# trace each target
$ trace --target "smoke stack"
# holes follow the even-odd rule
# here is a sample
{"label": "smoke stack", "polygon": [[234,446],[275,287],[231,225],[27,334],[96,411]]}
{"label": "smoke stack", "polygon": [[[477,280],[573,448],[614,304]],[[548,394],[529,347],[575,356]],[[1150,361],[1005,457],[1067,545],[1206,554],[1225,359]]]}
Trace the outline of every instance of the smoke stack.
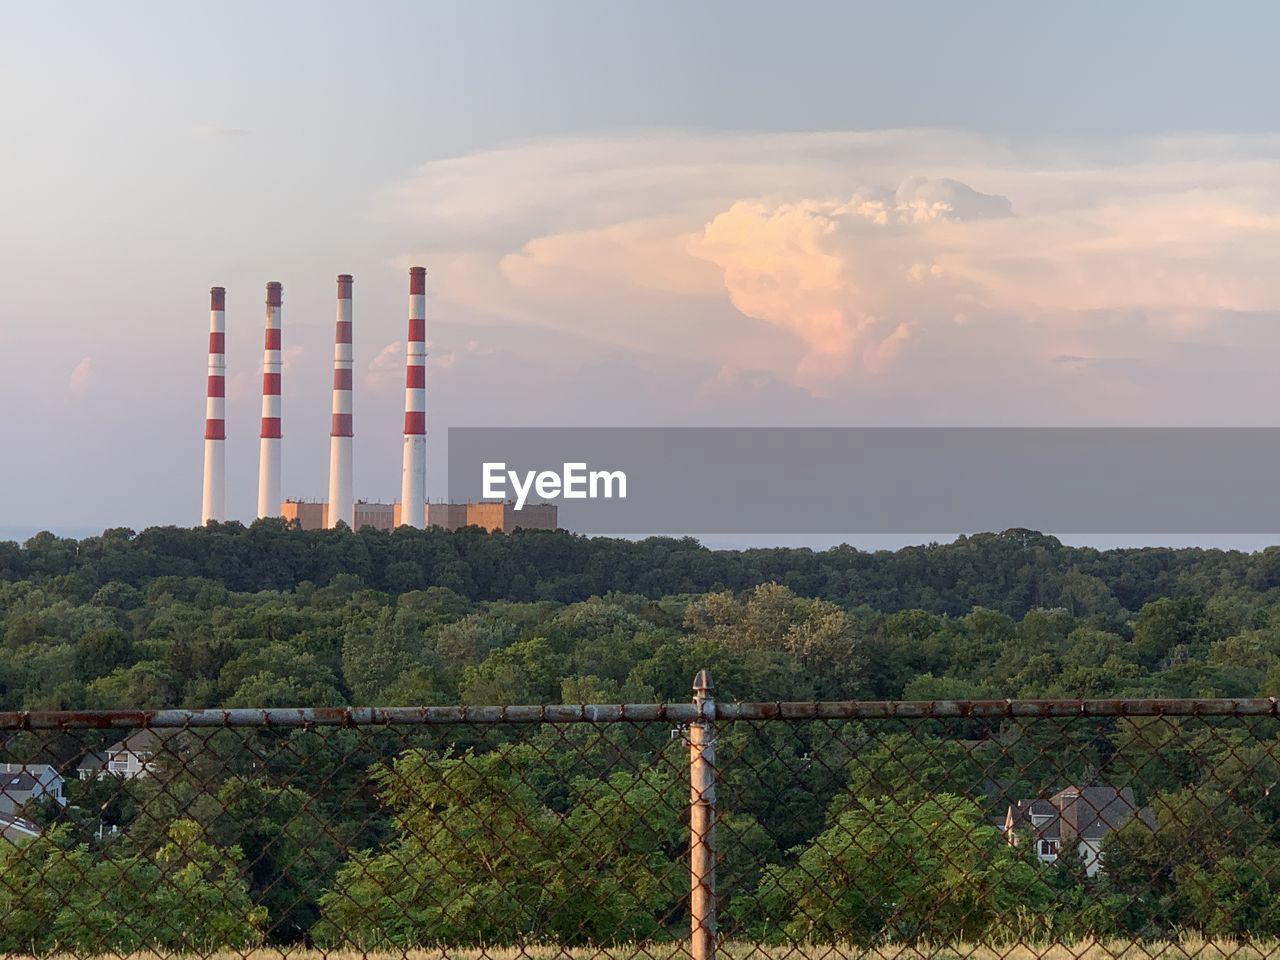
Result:
{"label": "smoke stack", "polygon": [[426,485],[426,392],[425,388],[426,356],[425,328],[426,320],[426,269],[413,266],[410,270],[409,312],[406,362],[406,379],[401,508],[401,524],[417,528],[423,527],[425,522]]}
{"label": "smoke stack", "polygon": [[259,476],[257,514],[259,518],[279,516],[281,501],[282,446],[281,417],[282,330],[281,326],[282,286],[278,281],[267,284],[264,345]]}
{"label": "smoke stack", "polygon": [[331,437],[330,473],[329,480],[327,526],[332,529],[340,520],[354,529],[353,468],[352,383],[352,276],[344,274],[337,277],[337,302]]}
{"label": "smoke stack", "polygon": [[210,324],[205,431],[204,468],[201,524],[225,520],[225,288],[213,286],[210,291]]}

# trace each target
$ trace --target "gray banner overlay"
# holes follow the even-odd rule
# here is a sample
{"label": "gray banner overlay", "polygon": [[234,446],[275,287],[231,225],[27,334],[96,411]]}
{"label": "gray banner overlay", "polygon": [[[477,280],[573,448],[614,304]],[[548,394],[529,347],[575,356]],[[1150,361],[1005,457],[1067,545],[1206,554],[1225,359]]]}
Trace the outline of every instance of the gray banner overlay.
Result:
{"label": "gray banner overlay", "polygon": [[[556,502],[561,527],[580,533],[647,534],[920,534],[991,531],[1022,527],[1053,533],[1180,534],[1280,533],[1280,428],[453,428],[448,430],[449,495],[452,501],[485,499],[484,463],[503,463],[524,480],[529,471],[563,474],[567,463],[585,464],[586,471],[622,471],[626,476],[626,498],[577,499],[529,494],[527,503]],[[506,479],[504,499],[516,499],[512,480]]]}

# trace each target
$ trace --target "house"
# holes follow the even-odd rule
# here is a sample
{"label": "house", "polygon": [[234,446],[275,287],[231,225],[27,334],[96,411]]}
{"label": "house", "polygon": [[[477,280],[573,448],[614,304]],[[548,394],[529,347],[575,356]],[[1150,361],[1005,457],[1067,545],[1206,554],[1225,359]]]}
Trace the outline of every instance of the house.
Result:
{"label": "house", "polygon": [[161,748],[159,735],[150,730],[141,730],[99,752],[92,752],[86,755],[78,766],[78,775],[81,780],[97,779],[107,776],[114,776],[128,779],[146,776],[154,771],[154,754]]}
{"label": "house", "polygon": [[1138,808],[1131,787],[1118,788],[1102,785],[1081,787],[1070,786],[1047,799],[1019,800],[1009,807],[1002,828],[1008,843],[1015,846],[1023,837],[1031,836],[1038,858],[1045,863],[1055,862],[1064,850],[1075,848],[1088,876],[1095,876],[1102,868],[1102,845],[1107,835],[1123,826],[1136,816],[1150,827],[1155,827],[1154,812],[1148,807]]}
{"label": "house", "polygon": [[1,763],[0,768],[0,816],[12,817],[28,803],[50,797],[61,806],[67,804],[63,792],[63,778],[54,766],[46,764]]}

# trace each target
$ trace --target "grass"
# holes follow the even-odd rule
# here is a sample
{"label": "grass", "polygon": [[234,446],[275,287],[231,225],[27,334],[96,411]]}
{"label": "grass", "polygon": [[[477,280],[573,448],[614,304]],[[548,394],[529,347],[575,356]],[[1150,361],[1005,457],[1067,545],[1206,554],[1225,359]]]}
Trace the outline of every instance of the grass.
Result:
{"label": "grass", "polygon": [[[837,944],[802,944],[771,946],[741,942],[721,943],[718,960],[1127,960],[1272,960],[1280,957],[1280,941],[1246,942],[1190,939],[1144,943],[1087,941],[1074,944],[1012,945],[959,944],[932,946],[889,945],[871,948]],[[608,947],[571,947],[539,946],[360,952],[349,949],[326,951],[309,949],[271,948],[183,955],[162,950],[90,958],[76,954],[49,954],[38,960],[150,960],[354,960],[691,960],[685,944],[638,944]],[[7,954],[3,960],[37,960],[19,954]]]}

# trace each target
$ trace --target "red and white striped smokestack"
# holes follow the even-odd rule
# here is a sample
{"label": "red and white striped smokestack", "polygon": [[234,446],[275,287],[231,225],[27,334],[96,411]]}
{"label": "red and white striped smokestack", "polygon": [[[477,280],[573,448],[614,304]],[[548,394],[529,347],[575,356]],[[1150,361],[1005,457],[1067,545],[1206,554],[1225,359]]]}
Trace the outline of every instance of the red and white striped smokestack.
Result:
{"label": "red and white striped smokestack", "polygon": [[426,480],[426,393],[425,386],[426,364],[426,269],[413,266],[410,270],[409,312],[406,360],[406,379],[401,508],[401,524],[421,529],[425,524]]}
{"label": "red and white striped smokestack", "polygon": [[258,499],[257,514],[259,518],[280,516],[281,502],[282,444],[281,417],[282,331],[281,322],[282,300],[282,285],[278,282],[269,282],[266,291],[265,336],[264,346]]}
{"label": "red and white striped smokestack", "polygon": [[203,491],[201,525],[225,520],[225,288],[213,287],[210,292],[210,326],[207,379]]}
{"label": "red and white striped smokestack", "polygon": [[352,276],[344,274],[337,277],[337,302],[332,411],[330,471],[328,500],[327,527],[334,528],[340,520],[354,529],[352,395],[352,373],[353,365],[352,342]]}

